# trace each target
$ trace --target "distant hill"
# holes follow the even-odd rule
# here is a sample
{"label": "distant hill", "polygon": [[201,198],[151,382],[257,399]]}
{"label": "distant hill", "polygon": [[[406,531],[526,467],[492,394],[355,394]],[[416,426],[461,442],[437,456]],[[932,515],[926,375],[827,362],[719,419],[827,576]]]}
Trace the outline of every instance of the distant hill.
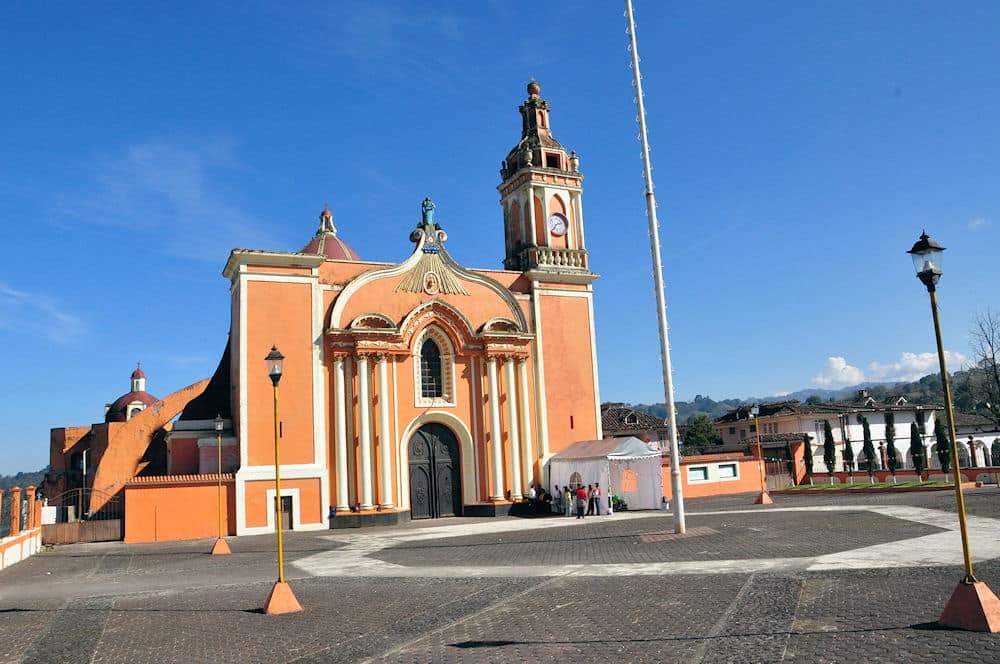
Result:
{"label": "distant hill", "polygon": [[13,475],[0,475],[0,489],[5,491],[15,486],[22,488],[33,486],[38,487],[42,482],[48,467],[41,470],[33,472],[19,472]]}
{"label": "distant hill", "polygon": [[[876,400],[882,400],[892,395],[901,395],[912,403],[943,404],[943,393],[940,374],[931,374],[913,382],[879,383],[864,383],[835,390],[814,388],[808,388],[786,394],[763,397],[734,398],[716,401],[707,396],[697,395],[693,401],[676,401],[678,423],[687,423],[691,416],[702,413],[715,418],[742,404],[757,402],[770,402],[790,400],[805,401],[813,397],[825,401],[851,399],[859,389],[866,389]],[[952,375],[953,398],[956,411],[970,413],[976,412],[979,405],[977,395],[981,393],[976,385],[983,376],[975,370],[956,371]],[[665,403],[651,404],[632,404],[633,407],[661,418],[666,418]]]}

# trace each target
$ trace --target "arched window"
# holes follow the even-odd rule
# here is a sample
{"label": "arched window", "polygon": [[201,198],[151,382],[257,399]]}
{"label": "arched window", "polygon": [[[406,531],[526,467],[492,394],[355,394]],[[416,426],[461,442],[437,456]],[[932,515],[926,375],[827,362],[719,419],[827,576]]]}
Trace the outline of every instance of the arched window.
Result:
{"label": "arched window", "polygon": [[414,388],[415,405],[419,407],[440,406],[455,406],[454,362],[455,356],[451,341],[445,333],[435,326],[430,326],[414,342]]}
{"label": "arched window", "polygon": [[434,339],[428,338],[422,343],[420,354],[421,388],[422,398],[441,398],[443,394],[443,381],[440,349]]}

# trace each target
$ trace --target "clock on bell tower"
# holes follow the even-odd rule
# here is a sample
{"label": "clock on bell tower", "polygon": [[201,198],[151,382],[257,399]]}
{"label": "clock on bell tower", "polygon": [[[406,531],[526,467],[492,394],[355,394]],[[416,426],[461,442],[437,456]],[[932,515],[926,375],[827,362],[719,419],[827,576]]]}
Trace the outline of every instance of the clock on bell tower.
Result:
{"label": "clock on bell tower", "polygon": [[505,268],[544,275],[544,280],[588,283],[596,277],[589,271],[584,232],[582,205],[582,174],[579,169],[580,160],[575,151],[568,152],[552,135],[549,119],[550,104],[540,97],[540,85],[533,80],[527,84],[528,98],[518,107],[523,121],[521,139],[502,162],[500,191],[505,233]]}

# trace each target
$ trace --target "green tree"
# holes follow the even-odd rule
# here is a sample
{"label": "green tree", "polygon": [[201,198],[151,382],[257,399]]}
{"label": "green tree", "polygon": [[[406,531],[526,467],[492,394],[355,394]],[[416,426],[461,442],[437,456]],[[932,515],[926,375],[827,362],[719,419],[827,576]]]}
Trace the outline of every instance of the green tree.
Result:
{"label": "green tree", "polygon": [[830,482],[832,485],[834,477],[833,474],[836,461],[836,455],[835,446],[832,429],[829,420],[824,420],[824,463],[830,476]]}
{"label": "green tree", "polygon": [[847,432],[847,426],[844,427],[845,439],[843,453],[843,463],[845,468],[851,477],[854,469],[855,455],[851,441]]}
{"label": "green tree", "polygon": [[811,437],[809,434],[805,434],[803,439],[804,447],[803,458],[807,474],[809,476],[811,484],[813,472],[813,462],[814,464],[811,441]]}
{"label": "green tree", "polygon": [[916,422],[912,422],[910,429],[910,449],[909,451],[913,461],[914,468],[922,481],[925,468],[925,459],[922,439]]}
{"label": "green tree", "polygon": [[942,470],[947,477],[950,468],[951,458],[951,442],[942,418],[938,417],[935,422],[934,433],[936,441],[936,452]]}
{"label": "green tree", "polygon": [[892,473],[894,484],[895,482],[895,477],[898,466],[898,460],[896,455],[895,438],[894,413],[891,411],[885,411],[885,433],[887,453],[887,460],[890,472]]}
{"label": "green tree", "polygon": [[867,465],[867,471],[871,482],[877,466],[876,461],[876,451],[872,440],[870,426],[868,419],[862,417],[863,437],[863,453],[865,457]]}
{"label": "green tree", "polygon": [[807,398],[805,403],[811,405],[817,405],[822,403],[822,398],[818,395],[812,395]]}
{"label": "green tree", "polygon": [[684,440],[683,454],[688,455],[702,453],[705,449],[722,443],[722,439],[708,415],[703,413],[699,413],[691,416],[688,420],[688,428]]}

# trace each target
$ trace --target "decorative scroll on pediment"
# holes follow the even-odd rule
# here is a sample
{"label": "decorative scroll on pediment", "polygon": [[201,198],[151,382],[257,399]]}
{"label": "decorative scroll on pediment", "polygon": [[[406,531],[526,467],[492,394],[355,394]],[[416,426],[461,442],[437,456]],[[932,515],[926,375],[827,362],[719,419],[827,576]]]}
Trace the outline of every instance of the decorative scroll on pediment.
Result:
{"label": "decorative scroll on pediment", "polygon": [[410,240],[418,245],[421,255],[416,264],[406,272],[395,290],[399,292],[424,293],[430,295],[446,294],[453,295],[468,295],[454,271],[443,258],[444,243],[447,239],[447,233],[433,221],[435,205],[429,198],[425,198],[422,204],[422,220],[411,234]]}
{"label": "decorative scroll on pediment", "polygon": [[430,295],[446,294],[451,295],[469,295],[450,267],[445,264],[439,252],[429,252],[425,251],[415,266],[405,273],[395,290],[399,292],[424,293]]}

